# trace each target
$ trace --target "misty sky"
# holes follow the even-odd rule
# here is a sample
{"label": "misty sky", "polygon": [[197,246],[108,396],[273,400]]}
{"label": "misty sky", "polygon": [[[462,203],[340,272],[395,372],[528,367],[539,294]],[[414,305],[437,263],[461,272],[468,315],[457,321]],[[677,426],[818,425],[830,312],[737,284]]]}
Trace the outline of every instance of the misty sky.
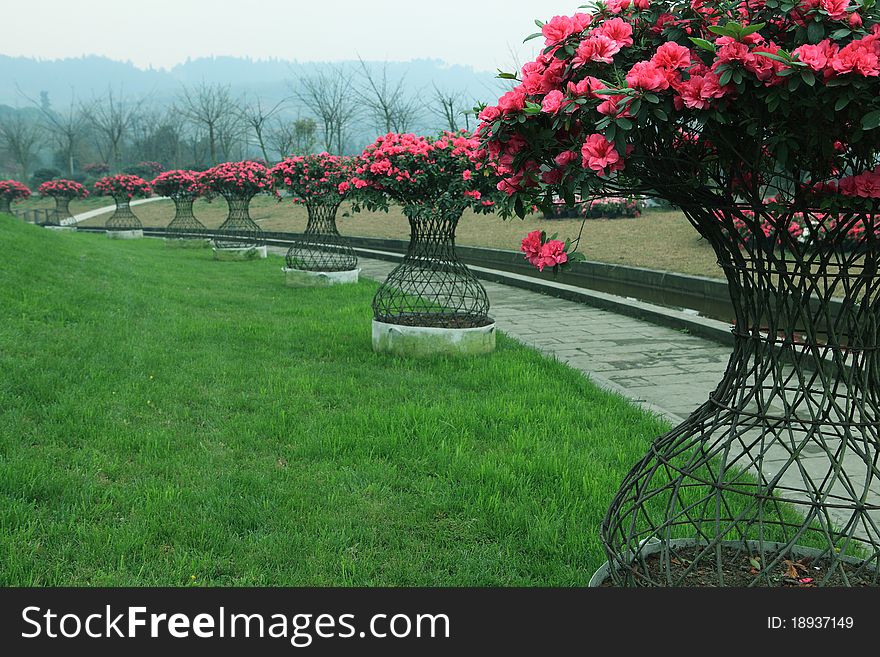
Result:
{"label": "misty sky", "polygon": [[252,0],[154,0],[133,3],[126,0],[41,0],[6,3],[0,54],[48,59],[94,54],[131,62],[140,67],[170,67],[191,57],[226,55],[306,61],[328,61],[354,59],[403,61],[420,58],[435,58],[484,70],[511,69],[514,62],[533,56],[541,44],[537,40],[523,46],[522,39],[536,30],[534,18],[548,19],[558,13],[572,14],[583,0],[436,0],[429,2],[414,0]]}

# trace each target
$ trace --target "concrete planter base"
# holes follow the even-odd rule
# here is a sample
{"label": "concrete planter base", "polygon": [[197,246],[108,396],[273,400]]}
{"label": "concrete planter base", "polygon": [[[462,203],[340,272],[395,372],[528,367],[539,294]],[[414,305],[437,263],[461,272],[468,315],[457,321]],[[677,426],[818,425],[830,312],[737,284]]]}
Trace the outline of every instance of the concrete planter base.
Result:
{"label": "concrete planter base", "polygon": [[167,248],[187,249],[202,249],[209,248],[211,244],[210,239],[190,238],[164,238],[163,240]]}
{"label": "concrete planter base", "polygon": [[144,232],[139,228],[136,230],[107,230],[107,236],[112,240],[139,240],[144,236]]}
{"label": "concrete planter base", "polygon": [[214,259],[220,261],[247,261],[259,259],[265,259],[268,257],[267,246],[261,246],[257,247],[229,248],[221,248],[213,247],[213,253]]}
{"label": "concrete planter base", "polygon": [[106,234],[109,239],[117,239],[122,240],[139,239],[144,237],[143,229],[137,229],[135,230],[110,230],[106,231]]}
{"label": "concrete planter base", "polygon": [[287,268],[282,269],[285,275],[285,284],[290,287],[300,288],[313,287],[326,287],[343,284],[355,284],[358,282],[360,269],[330,272],[317,272]]}
{"label": "concrete planter base", "polygon": [[372,327],[372,344],[375,352],[410,357],[424,357],[437,355],[472,356],[491,353],[495,348],[495,322],[485,327],[459,329],[450,328],[417,327],[391,324],[373,320]]}
{"label": "concrete planter base", "polygon": [[54,226],[51,225],[43,227],[47,229],[60,232],[76,232],[76,227],[72,226]]}
{"label": "concrete planter base", "polygon": [[[795,559],[809,558],[814,559],[827,556],[827,552],[813,548],[795,544],[787,548],[788,558]],[[606,561],[595,572],[589,582],[588,587],[602,587],[611,577],[611,564]],[[690,538],[683,538],[679,539],[669,539],[668,544],[671,549],[679,549],[707,545],[705,540]],[[659,553],[663,548],[663,543],[654,537],[642,542],[641,557],[647,557]],[[764,549],[770,551],[778,551],[786,548],[785,544],[766,541],[763,544]],[[742,549],[743,545],[742,541],[722,541],[721,546],[727,548]],[[758,541],[750,540],[746,542],[748,549],[754,553],[760,552],[760,545]],[[841,561],[856,566],[860,564],[858,560],[849,556],[842,556]],[[632,560],[632,554],[627,556],[627,561]]]}

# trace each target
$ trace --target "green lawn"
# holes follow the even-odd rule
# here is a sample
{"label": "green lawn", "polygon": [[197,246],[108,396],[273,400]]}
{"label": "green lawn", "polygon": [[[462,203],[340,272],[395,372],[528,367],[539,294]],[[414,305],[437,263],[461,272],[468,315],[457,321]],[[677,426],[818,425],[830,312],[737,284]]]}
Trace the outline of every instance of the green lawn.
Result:
{"label": "green lawn", "polygon": [[210,251],[170,251],[158,240],[111,242],[102,235],[49,232],[0,215],[0,241],[4,246],[0,292],[0,585],[584,585],[603,560],[597,527],[622,477],[666,426],[618,398],[597,389],[578,373],[500,335],[495,355],[469,360],[410,361],[373,355],[370,344],[372,282],[324,290],[294,290],[283,287],[280,258],[244,263],[214,263]]}

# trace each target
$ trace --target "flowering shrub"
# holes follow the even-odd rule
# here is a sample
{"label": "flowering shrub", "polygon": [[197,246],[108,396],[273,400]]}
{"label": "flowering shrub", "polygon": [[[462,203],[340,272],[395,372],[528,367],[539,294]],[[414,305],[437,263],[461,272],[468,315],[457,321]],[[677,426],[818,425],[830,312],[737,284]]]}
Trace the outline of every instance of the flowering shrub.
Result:
{"label": "flowering shrub", "polygon": [[759,206],[766,197],[805,207],[877,203],[880,142],[880,18],[874,0],[736,0],[613,0],[597,4],[595,13],[558,16],[540,27],[545,47],[536,60],[525,65],[518,75],[505,75],[519,83],[492,106],[482,108],[478,130],[489,160],[501,178],[499,188],[510,197],[502,209],[522,215],[531,204],[549,205],[555,193],[566,200],[639,191],[652,192],[677,205],[728,206],[745,202]]}
{"label": "flowering shrub", "polygon": [[138,176],[123,174],[118,175],[108,176],[102,178],[95,182],[94,187],[95,192],[101,196],[111,196],[115,198],[131,199],[137,197],[147,198],[153,193],[150,184]]}
{"label": "flowering shrub", "polygon": [[74,181],[63,179],[58,179],[45,182],[40,185],[37,192],[44,197],[65,198],[69,199],[80,198],[87,198],[89,194],[88,190],[81,184]]}
{"label": "flowering shrub", "polygon": [[568,264],[571,260],[570,256],[577,256],[581,254],[567,253],[571,245],[568,241],[564,242],[557,240],[555,235],[548,238],[544,231],[532,231],[522,240],[521,249],[528,261],[542,272],[545,267],[551,267],[555,272],[562,266]]}
{"label": "flowering shrub", "polygon": [[[741,246],[753,244],[757,241],[762,241],[765,247],[775,247],[785,250],[798,249],[807,250],[825,247],[830,235],[842,230],[842,237],[835,241],[834,247],[846,250],[855,249],[866,242],[868,230],[864,217],[859,215],[851,217],[818,211],[804,212],[774,212],[770,203],[767,208],[759,215],[753,211],[742,209],[740,217],[735,217],[732,222],[733,228],[739,235]],[[871,226],[872,239],[880,240],[880,226]],[[724,233],[728,232],[723,213],[719,212],[716,217],[722,224]]]}
{"label": "flowering shrub", "polygon": [[109,173],[110,169],[109,165],[105,163],[87,163],[83,168],[86,174],[91,176],[98,177],[103,176]]}
{"label": "flowering shrub", "polygon": [[605,198],[594,199],[583,203],[583,216],[590,218],[609,218],[611,219],[625,217],[630,218],[639,217],[644,207],[644,202],[633,198],[619,197],[609,197]]}
{"label": "flowering shrub", "polygon": [[469,207],[480,213],[493,210],[494,181],[479,157],[479,141],[467,134],[446,132],[435,138],[392,133],[379,137],[376,142],[366,148],[356,164],[350,183],[358,192],[356,206],[363,205],[372,209],[387,208],[387,200],[393,200],[405,206],[422,205],[446,209],[459,213]]}
{"label": "flowering shrub", "polygon": [[250,198],[259,193],[272,190],[272,179],[267,168],[261,164],[249,161],[241,162],[227,162],[213,167],[202,174],[202,182],[208,191],[228,196],[241,196]]}
{"label": "flowering shrub", "polygon": [[299,203],[337,205],[352,191],[351,177],[353,172],[352,158],[323,154],[289,157],[270,169],[276,188],[283,187],[290,191],[293,201]]}
{"label": "flowering shrub", "polygon": [[125,168],[124,173],[131,175],[135,175],[147,178],[152,178],[164,171],[164,167],[160,163],[152,161],[144,161]]}
{"label": "flowering shrub", "polygon": [[4,199],[8,203],[18,200],[28,199],[31,195],[31,191],[26,185],[14,180],[2,180],[0,183],[0,198]]}
{"label": "flowering shrub", "polygon": [[190,170],[171,170],[160,174],[150,183],[154,192],[160,195],[175,198],[196,198],[204,194],[204,187],[201,173]]}

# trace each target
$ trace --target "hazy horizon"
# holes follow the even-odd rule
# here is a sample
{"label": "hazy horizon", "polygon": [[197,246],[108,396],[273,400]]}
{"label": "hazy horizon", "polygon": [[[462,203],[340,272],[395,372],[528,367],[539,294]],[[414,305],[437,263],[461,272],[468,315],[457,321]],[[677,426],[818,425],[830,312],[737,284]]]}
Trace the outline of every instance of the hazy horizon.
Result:
{"label": "hazy horizon", "polygon": [[516,63],[535,56],[542,44],[539,39],[524,45],[521,40],[537,29],[533,19],[547,20],[557,13],[573,13],[581,2],[553,0],[539,6],[528,0],[500,0],[475,3],[462,0],[446,0],[438,12],[437,5],[417,4],[403,0],[373,0],[365,3],[328,0],[322,3],[270,0],[253,5],[228,0],[208,1],[153,0],[149,10],[111,0],[90,0],[78,3],[60,0],[45,0],[39,3],[17,3],[4,11],[8,24],[16,28],[5,32],[0,54],[48,61],[94,55],[132,64],[142,70],[168,70],[190,59],[228,56],[302,63],[364,60],[398,62],[441,59],[445,64],[469,66],[478,71],[508,70]]}

